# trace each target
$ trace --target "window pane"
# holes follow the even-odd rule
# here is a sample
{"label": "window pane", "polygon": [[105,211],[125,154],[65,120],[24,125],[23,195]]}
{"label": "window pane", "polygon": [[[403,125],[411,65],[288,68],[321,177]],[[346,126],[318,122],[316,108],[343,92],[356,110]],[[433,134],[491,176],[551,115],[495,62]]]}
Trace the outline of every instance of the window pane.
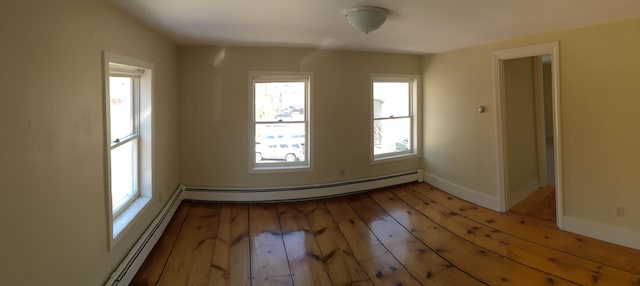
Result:
{"label": "window pane", "polygon": [[136,174],[137,170],[136,165],[137,157],[136,153],[137,145],[137,139],[128,142],[111,150],[111,184],[112,206],[112,211],[115,211],[135,197],[137,191]]}
{"label": "window pane", "polygon": [[110,107],[110,131],[111,141],[125,137],[133,133],[134,120],[133,119],[134,104],[133,87],[133,78],[125,77],[112,77],[109,77]]}
{"label": "window pane", "polygon": [[256,122],[291,121],[304,121],[305,93],[305,82],[301,81],[297,82],[258,82],[254,84],[255,94],[255,118]]}
{"label": "window pane", "polygon": [[305,149],[306,144],[305,123],[279,123],[277,124],[256,124],[256,128],[255,132],[256,136],[255,141],[256,163],[270,163],[293,162],[306,162]]}
{"label": "window pane", "polygon": [[409,82],[373,82],[373,108],[374,118],[387,117],[395,116],[393,117],[409,116],[409,102],[410,97],[409,90],[410,86]]}
{"label": "window pane", "polygon": [[398,118],[396,119],[380,119],[374,121],[374,155],[385,154],[412,150],[411,141],[411,122],[410,118]]}

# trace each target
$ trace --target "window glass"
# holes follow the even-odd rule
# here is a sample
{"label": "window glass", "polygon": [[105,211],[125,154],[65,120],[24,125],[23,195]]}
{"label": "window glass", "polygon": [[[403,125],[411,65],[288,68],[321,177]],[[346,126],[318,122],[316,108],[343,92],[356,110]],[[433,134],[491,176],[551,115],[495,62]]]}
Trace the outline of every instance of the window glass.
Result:
{"label": "window glass", "polygon": [[128,203],[132,199],[134,198],[137,192],[136,174],[137,170],[136,148],[137,140],[131,140],[111,150],[111,185],[112,211],[116,212]]}
{"label": "window glass", "polygon": [[407,82],[374,82],[373,97],[379,108],[374,108],[374,115],[376,118],[381,117],[386,117],[409,116],[409,109],[410,97],[409,88],[410,84]]}
{"label": "window glass", "polygon": [[302,162],[306,161],[305,151],[304,146],[306,145],[305,130],[305,123],[279,123],[277,124],[256,124],[256,163],[276,163],[284,161],[287,162]]}
{"label": "window glass", "polygon": [[411,144],[411,122],[410,118],[395,118],[393,119],[383,119],[375,120],[374,125],[374,139],[376,139],[374,151],[374,155],[387,154],[397,152],[408,151],[412,149]]}
{"label": "window glass", "polygon": [[129,77],[118,77],[112,76],[109,78],[110,108],[110,133],[112,141],[126,137],[134,133],[134,89],[133,78]]}
{"label": "window glass", "polygon": [[257,82],[255,85],[255,118],[257,122],[284,121],[304,121],[305,113],[304,107],[305,105],[305,82]]}

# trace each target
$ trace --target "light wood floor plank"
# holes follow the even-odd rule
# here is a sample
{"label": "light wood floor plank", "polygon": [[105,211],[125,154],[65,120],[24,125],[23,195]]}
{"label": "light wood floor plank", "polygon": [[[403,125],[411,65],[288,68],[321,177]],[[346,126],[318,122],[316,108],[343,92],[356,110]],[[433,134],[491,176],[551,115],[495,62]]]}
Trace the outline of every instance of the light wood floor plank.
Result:
{"label": "light wood floor plank", "polygon": [[[518,262],[543,271],[570,281],[574,281],[582,285],[631,285],[635,281],[640,280],[640,275],[635,275],[631,273],[607,266],[530,242],[480,224],[458,215],[452,215],[452,211],[425,197],[415,192],[399,189],[394,192],[400,199],[437,223],[445,227],[450,231],[477,245],[504,256]],[[394,196],[389,193],[376,192],[373,196]]]}
{"label": "light wood floor plank", "polygon": [[377,257],[387,252],[385,248],[369,230],[365,223],[362,222],[353,212],[347,202],[341,199],[333,199],[325,201],[326,206],[341,231],[346,238],[353,253],[358,261],[362,261]]}
{"label": "light wood floor plank", "polygon": [[516,215],[523,216],[531,220],[535,220],[538,224],[557,229],[556,222],[555,188],[552,186],[546,186],[538,189],[528,197],[511,208],[508,212],[511,215]]}
{"label": "light wood floor plank", "polygon": [[344,286],[349,285],[372,285],[372,283],[361,266],[356,260],[345,238],[323,203],[318,201],[309,201],[298,204],[305,213],[309,222],[311,230],[315,237],[322,254],[322,258],[331,279],[334,285]]}
{"label": "light wood floor plank", "polygon": [[193,204],[190,209],[186,220],[170,256],[167,264],[158,282],[158,285],[206,285],[208,281],[209,271],[209,267],[213,252],[215,235],[216,235],[220,206],[216,204]]}
{"label": "light wood floor plank", "polygon": [[429,218],[416,211],[402,201],[391,196],[386,199],[378,201],[398,222],[411,231],[414,235],[431,248],[436,250],[440,255],[464,271],[476,278],[490,285],[576,285],[576,284],[518,263],[498,254],[474,244],[452,233],[442,226],[434,222]]}
{"label": "light wood floor plank", "polygon": [[252,285],[293,285],[292,279],[287,256],[285,249],[281,230],[277,212],[274,205],[260,204],[252,204],[249,208],[249,220],[251,255],[251,265]]}
{"label": "light wood floor plank", "polygon": [[[423,243],[417,239],[374,201],[368,196],[363,195],[354,197],[349,201],[352,207],[359,217],[368,225],[371,230],[382,243],[392,254],[418,281],[424,285],[486,285],[462,271],[461,271],[438,255]],[[375,191],[372,195],[379,193]]]}
{"label": "light wood floor plank", "polygon": [[344,198],[327,200],[327,207],[338,224],[339,227],[347,239],[358,261],[363,267],[375,285],[421,285],[413,276],[411,276],[407,271],[392,255],[369,229],[366,223],[361,220]]}
{"label": "light wood floor plank", "polygon": [[528,197],[523,200],[511,208],[511,211],[522,214],[527,214],[531,211],[542,201],[553,192],[553,187],[546,187],[540,188],[534,192]]}
{"label": "light wood floor plank", "polygon": [[283,239],[287,256],[293,277],[293,281],[295,285],[316,285],[320,286],[325,285],[331,285],[332,283],[324,267],[322,260],[323,258],[315,238],[310,228],[309,223],[303,211],[299,209],[295,203],[285,203],[277,206],[281,228],[283,233]]}
{"label": "light wood floor plank", "polygon": [[556,209],[555,190],[551,189],[552,191],[537,204],[533,209],[529,211],[528,215],[539,218],[543,220],[552,221],[555,225],[556,221]]}
{"label": "light wood floor plank", "polygon": [[168,224],[163,234],[141,267],[137,274],[129,285],[156,285],[168,260],[177,238],[189,211],[191,204],[190,202],[185,202],[180,205]]}
{"label": "light wood floor plank", "polygon": [[416,184],[409,186],[411,190],[421,193],[454,211],[474,221],[500,230],[526,240],[547,246],[554,249],[627,271],[633,273],[640,273],[640,251],[608,243],[595,239],[538,225],[525,218],[509,216],[470,203],[455,197],[426,184]]}
{"label": "light wood floor plank", "polygon": [[220,286],[251,285],[250,274],[250,260],[249,241],[248,218],[248,205],[227,204],[222,206],[220,213],[220,222],[217,233],[210,271],[209,286]]}

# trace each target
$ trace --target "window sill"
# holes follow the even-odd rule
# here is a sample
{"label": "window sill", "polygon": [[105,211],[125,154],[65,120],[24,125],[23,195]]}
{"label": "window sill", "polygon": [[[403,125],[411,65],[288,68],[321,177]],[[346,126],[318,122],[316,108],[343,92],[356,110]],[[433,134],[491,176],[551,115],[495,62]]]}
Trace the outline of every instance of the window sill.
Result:
{"label": "window sill", "polygon": [[404,153],[382,155],[378,157],[374,157],[371,162],[372,164],[376,164],[389,162],[403,160],[418,157],[418,153],[414,152],[405,153],[403,152]]}
{"label": "window sill", "polygon": [[151,200],[149,197],[142,196],[137,199],[128,207],[117,217],[113,220],[112,231],[112,247],[118,239],[132,223],[137,216],[141,213]]}
{"label": "window sill", "polygon": [[312,169],[311,166],[307,165],[295,165],[291,166],[254,166],[251,170],[250,168],[250,173],[274,173],[295,172],[300,172],[309,171]]}

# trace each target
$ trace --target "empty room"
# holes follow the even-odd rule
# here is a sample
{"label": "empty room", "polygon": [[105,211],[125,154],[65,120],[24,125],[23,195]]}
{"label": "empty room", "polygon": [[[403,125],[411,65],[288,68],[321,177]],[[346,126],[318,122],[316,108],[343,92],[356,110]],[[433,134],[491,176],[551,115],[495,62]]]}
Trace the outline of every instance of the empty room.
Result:
{"label": "empty room", "polygon": [[510,1],[506,0],[415,1],[185,0],[3,0],[0,4],[0,170],[0,285],[637,285],[640,280],[640,111],[640,2],[625,0]]}

